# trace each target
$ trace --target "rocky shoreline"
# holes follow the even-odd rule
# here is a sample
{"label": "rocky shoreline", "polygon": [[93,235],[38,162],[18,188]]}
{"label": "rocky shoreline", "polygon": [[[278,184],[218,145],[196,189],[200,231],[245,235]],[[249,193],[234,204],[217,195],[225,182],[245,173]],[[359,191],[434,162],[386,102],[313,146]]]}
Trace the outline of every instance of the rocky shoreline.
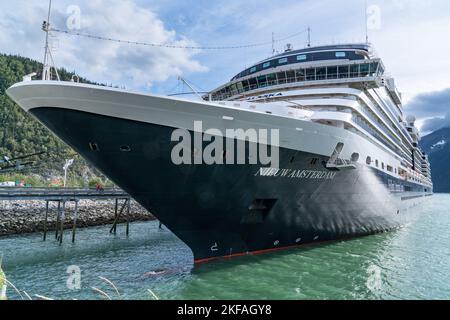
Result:
{"label": "rocky shoreline", "polygon": [[[44,225],[46,206],[46,201],[0,201],[0,236],[14,235],[21,234],[40,232],[44,231]],[[80,228],[113,224],[114,220],[115,200],[80,200],[78,204],[78,210],[77,227]],[[147,210],[134,201],[132,201],[130,213],[128,217],[130,222],[143,221],[150,221],[155,219]],[[48,231],[55,230],[57,214],[57,203],[50,202],[47,229]],[[65,213],[65,228],[72,228],[73,224],[74,202],[67,202]],[[124,212],[120,220],[121,223],[126,222],[126,215]],[[120,212],[121,203],[119,203],[119,210]]]}

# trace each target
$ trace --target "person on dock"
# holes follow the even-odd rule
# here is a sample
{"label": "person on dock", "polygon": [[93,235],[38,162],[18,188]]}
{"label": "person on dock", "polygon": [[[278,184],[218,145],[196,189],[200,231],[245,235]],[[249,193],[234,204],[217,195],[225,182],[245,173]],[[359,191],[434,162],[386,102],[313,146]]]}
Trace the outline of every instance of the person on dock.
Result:
{"label": "person on dock", "polygon": [[98,192],[102,192],[104,191],[104,187],[99,183],[97,183],[96,186],[96,191]]}

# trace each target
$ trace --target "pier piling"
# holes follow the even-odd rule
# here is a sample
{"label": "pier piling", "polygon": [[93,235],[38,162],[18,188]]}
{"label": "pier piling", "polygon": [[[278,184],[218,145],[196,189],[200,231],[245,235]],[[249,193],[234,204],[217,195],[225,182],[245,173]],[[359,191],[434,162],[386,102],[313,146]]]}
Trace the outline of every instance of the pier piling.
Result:
{"label": "pier piling", "polygon": [[66,202],[64,199],[62,202],[62,209],[60,217],[60,230],[59,243],[62,244],[63,240],[64,225],[65,219],[65,210]]}
{"label": "pier piling", "polygon": [[72,243],[75,243],[76,231],[77,218],[78,212],[78,200],[75,200],[75,207],[73,219],[72,239]]}
{"label": "pier piling", "polygon": [[61,206],[61,202],[62,201],[58,200],[57,216],[55,230],[56,230],[55,233],[55,239],[58,239],[59,227],[60,218]]}
{"label": "pier piling", "polygon": [[46,208],[44,224],[44,230],[43,241],[46,241],[47,233],[48,214],[49,212],[49,202],[50,201],[46,200]]}
{"label": "pier piling", "polygon": [[[128,236],[130,232],[131,199],[130,196],[120,189],[108,189],[101,192],[97,190],[87,189],[79,189],[63,188],[59,189],[51,188],[0,188],[0,201],[19,201],[40,200],[45,201],[45,215],[42,222],[43,228],[43,241],[47,240],[49,231],[53,231],[51,225],[55,222],[55,239],[59,244],[63,244],[64,231],[66,219],[66,203],[75,202],[75,207],[74,212],[69,214],[72,219],[72,242],[74,243],[76,239],[77,224],[79,219],[79,201],[83,199],[96,200],[101,200],[106,199],[115,201],[114,223],[109,233],[116,233],[121,216],[126,214],[126,235]],[[51,218],[53,211],[53,207],[52,203],[57,203],[56,215],[56,219]],[[118,202],[124,201],[123,204]]]}
{"label": "pier piling", "polygon": [[130,198],[125,198],[123,203],[119,212],[118,213],[118,209],[119,199],[116,199],[115,212],[115,219],[113,225],[110,230],[110,233],[116,234],[117,230],[117,225],[119,222],[120,218],[128,204],[127,224],[127,236],[129,231],[128,221],[130,206],[131,201]]}
{"label": "pier piling", "polygon": [[128,199],[127,214],[126,221],[127,219],[126,224],[126,235],[129,236],[129,221],[131,209],[131,199]]}

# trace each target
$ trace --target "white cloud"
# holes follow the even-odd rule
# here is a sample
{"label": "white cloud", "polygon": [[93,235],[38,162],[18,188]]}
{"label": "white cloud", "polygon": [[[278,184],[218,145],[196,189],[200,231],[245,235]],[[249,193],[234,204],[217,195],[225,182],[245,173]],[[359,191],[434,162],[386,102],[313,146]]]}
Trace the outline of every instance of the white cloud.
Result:
{"label": "white cloud", "polygon": [[[83,76],[96,81],[121,85],[126,84],[135,88],[143,88],[157,82],[165,82],[168,78],[188,72],[204,72],[208,69],[195,59],[196,51],[184,49],[170,49],[128,45],[59,34],[55,34],[58,40],[52,42],[56,48],[55,53],[56,64],[76,71]],[[81,10],[81,32],[140,42],[163,43],[193,46],[195,42],[185,38],[179,38],[175,31],[166,29],[164,24],[152,10],[137,5],[133,0],[91,0],[76,2]],[[18,1],[7,6],[12,10],[0,12],[0,34],[4,35],[0,40],[0,51],[10,53],[17,53],[35,58],[41,59],[44,36],[39,28],[46,15],[46,5],[40,1]],[[56,2],[52,15],[53,27],[66,30],[67,8],[74,2],[64,1]]]}

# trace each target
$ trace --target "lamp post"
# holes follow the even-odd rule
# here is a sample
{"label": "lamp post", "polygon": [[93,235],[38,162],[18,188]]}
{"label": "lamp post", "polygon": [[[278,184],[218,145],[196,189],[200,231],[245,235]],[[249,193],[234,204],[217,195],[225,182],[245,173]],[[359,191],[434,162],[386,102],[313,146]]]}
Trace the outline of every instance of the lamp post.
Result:
{"label": "lamp post", "polygon": [[66,160],[64,167],[63,166],[64,172],[64,188],[66,187],[67,177],[67,172],[70,166],[73,164],[74,160],[75,159],[69,159],[71,160]]}

